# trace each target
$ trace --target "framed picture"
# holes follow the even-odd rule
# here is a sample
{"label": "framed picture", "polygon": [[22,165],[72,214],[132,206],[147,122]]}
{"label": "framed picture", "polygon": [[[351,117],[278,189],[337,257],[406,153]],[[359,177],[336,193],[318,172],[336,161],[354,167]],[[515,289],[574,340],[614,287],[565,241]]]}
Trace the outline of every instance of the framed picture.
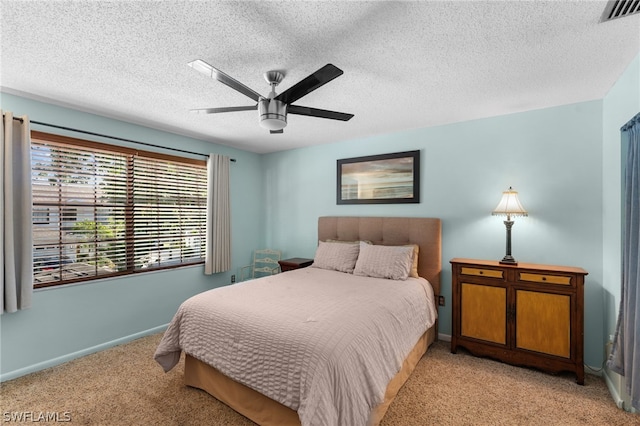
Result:
{"label": "framed picture", "polygon": [[420,150],[410,151],[337,160],[337,204],[380,204],[403,203],[419,203],[420,161]]}

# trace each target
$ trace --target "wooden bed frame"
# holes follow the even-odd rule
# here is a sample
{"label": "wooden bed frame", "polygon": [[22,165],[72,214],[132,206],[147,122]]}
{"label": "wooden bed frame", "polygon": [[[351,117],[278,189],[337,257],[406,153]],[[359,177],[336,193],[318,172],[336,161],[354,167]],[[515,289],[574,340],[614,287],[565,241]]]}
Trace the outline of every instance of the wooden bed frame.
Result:
{"label": "wooden bed frame", "polygon": [[[419,247],[418,274],[430,282],[437,297],[440,293],[441,255],[441,219],[431,218],[360,217],[320,217],[318,221],[318,240],[356,241],[361,240],[371,241],[375,244],[392,245],[417,244]],[[297,412],[267,397],[260,393],[229,378],[214,368],[186,354],[184,376],[186,385],[204,390],[242,415],[263,426],[277,426],[300,425]],[[375,425],[379,424],[396,395],[430,345],[438,338],[438,321],[421,337],[405,360],[401,369],[389,383],[386,390],[385,399],[373,412],[370,419],[370,424]]]}

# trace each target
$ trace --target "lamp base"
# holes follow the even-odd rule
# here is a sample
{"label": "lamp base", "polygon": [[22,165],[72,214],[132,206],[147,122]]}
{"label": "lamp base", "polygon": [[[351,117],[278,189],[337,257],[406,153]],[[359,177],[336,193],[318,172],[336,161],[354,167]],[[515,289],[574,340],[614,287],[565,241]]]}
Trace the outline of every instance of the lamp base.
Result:
{"label": "lamp base", "polygon": [[516,265],[519,263],[510,255],[506,255],[499,263],[501,264]]}

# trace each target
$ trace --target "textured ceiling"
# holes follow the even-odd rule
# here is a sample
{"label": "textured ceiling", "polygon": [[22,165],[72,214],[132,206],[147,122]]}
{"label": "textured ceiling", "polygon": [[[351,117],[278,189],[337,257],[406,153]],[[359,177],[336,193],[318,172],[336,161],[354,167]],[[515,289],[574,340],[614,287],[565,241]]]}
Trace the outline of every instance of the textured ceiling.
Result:
{"label": "textured ceiling", "polygon": [[[554,106],[603,98],[640,50],[640,14],[600,24],[606,1],[481,1],[361,2],[113,1],[1,1],[1,65],[0,84],[2,91],[17,94],[250,151],[264,153]],[[299,105],[356,114],[349,122],[290,115],[284,134],[272,135],[258,125],[258,111],[205,115],[188,112],[193,108],[252,105],[251,99],[185,65],[199,57],[261,94],[270,92],[262,74],[269,70],[282,70],[286,75],[276,92],[281,92],[329,62],[339,67],[344,74],[295,103]],[[32,117],[45,122],[47,117]]]}

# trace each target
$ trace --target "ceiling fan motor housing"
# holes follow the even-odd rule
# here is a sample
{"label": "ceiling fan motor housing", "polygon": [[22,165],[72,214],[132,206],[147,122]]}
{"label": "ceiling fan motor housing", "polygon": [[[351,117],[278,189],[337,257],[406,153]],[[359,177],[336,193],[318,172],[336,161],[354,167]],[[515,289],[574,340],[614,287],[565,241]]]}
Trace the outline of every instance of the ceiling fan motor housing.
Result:
{"label": "ceiling fan motor housing", "polygon": [[260,122],[261,127],[271,130],[280,130],[287,126],[287,104],[281,101],[274,99],[268,99],[262,98],[258,103]]}

